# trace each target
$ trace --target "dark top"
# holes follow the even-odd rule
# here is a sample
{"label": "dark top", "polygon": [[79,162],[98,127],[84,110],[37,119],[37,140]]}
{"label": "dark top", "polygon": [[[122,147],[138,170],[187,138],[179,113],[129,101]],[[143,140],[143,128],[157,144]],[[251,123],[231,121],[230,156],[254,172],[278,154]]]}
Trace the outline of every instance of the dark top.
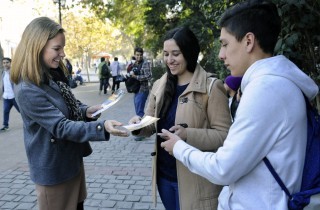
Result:
{"label": "dark top", "polygon": [[[161,147],[160,144],[165,140],[158,136],[157,139],[157,149],[158,153],[157,164],[157,169],[158,175],[159,177],[167,179],[167,180],[177,182],[177,180],[176,159]],[[188,84],[181,86],[177,86],[175,95],[168,111],[167,116],[163,119],[158,120],[157,128],[159,132],[163,129],[168,129],[175,125],[175,118],[178,100],[178,98],[184,91],[187,88]]]}

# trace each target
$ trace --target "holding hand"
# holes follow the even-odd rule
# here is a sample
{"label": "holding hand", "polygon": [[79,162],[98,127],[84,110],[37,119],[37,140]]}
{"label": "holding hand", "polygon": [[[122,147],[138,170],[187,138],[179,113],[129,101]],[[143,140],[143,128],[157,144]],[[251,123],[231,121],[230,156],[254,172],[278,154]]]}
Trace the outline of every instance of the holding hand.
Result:
{"label": "holding hand", "polygon": [[186,127],[183,126],[179,124],[174,126],[173,126],[168,130],[175,134],[179,136],[182,140],[186,141],[187,137]]}
{"label": "holding hand", "polygon": [[128,137],[129,135],[129,133],[127,131],[116,129],[115,126],[122,126],[122,123],[119,122],[114,120],[106,120],[104,123],[105,130],[111,134],[115,136]]}
{"label": "holding hand", "polygon": [[86,111],[86,117],[89,118],[96,119],[100,117],[101,115],[101,113],[97,115],[94,117],[92,117],[92,114],[99,110],[103,108],[101,105],[101,104],[97,105],[96,105],[88,107]]}
{"label": "holding hand", "polygon": [[137,115],[133,117],[129,120],[129,124],[136,124],[140,123],[141,119],[141,117]]}
{"label": "holding hand", "polygon": [[168,153],[172,155],[173,153],[173,148],[176,142],[182,139],[178,136],[179,135],[174,134],[169,131],[165,129],[161,129],[162,133],[158,133],[157,135],[158,135],[162,138],[166,140],[165,142],[162,142],[160,146],[165,149]]}

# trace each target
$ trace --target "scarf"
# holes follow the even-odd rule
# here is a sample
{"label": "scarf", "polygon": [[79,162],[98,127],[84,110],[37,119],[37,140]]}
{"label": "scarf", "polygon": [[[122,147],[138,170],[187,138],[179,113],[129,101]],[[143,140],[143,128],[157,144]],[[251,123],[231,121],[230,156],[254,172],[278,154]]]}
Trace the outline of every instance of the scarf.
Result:
{"label": "scarf", "polygon": [[61,93],[62,97],[63,97],[66,104],[67,105],[70,117],[69,119],[71,120],[78,121],[84,121],[81,110],[79,106],[79,102],[77,101],[75,97],[71,91],[70,87],[67,85],[68,81],[65,75],[59,66],[59,68],[50,71],[51,76],[54,82],[59,86]]}
{"label": "scarf", "polygon": [[78,102],[71,91],[69,86],[65,83],[60,81],[57,81],[57,85],[58,85],[61,91],[62,96],[67,105],[69,111],[70,117],[71,120],[78,121],[83,121],[82,113],[80,108]]}

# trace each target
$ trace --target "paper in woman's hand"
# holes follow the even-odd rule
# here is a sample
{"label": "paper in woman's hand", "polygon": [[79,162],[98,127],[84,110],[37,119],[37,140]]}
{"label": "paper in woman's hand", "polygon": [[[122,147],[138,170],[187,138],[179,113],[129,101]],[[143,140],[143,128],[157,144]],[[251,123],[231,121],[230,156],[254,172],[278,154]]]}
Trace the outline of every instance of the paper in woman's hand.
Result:
{"label": "paper in woman's hand", "polygon": [[161,118],[157,118],[149,116],[145,116],[139,123],[133,124],[128,125],[124,126],[123,127],[130,131],[132,131],[140,129],[149,125],[159,120]]}
{"label": "paper in woman's hand", "polygon": [[92,117],[94,117],[99,114],[106,110],[112,106],[116,103],[124,96],[125,92],[125,91],[119,89],[113,93],[107,100],[103,102],[101,106],[102,106],[102,109],[100,109],[94,113],[93,112]]}

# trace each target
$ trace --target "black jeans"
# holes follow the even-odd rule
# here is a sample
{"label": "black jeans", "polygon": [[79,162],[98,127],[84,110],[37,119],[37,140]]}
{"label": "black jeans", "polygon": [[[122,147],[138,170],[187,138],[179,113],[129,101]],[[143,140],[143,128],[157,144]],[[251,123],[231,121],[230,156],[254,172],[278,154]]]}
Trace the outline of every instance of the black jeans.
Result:
{"label": "black jeans", "polygon": [[117,82],[116,80],[117,76],[113,76],[113,79],[112,90],[114,93],[116,87],[116,90],[118,90],[120,86],[120,82]]}
{"label": "black jeans", "polygon": [[107,89],[109,85],[109,78],[103,78],[101,79],[100,80],[100,89],[99,89],[101,92],[103,87],[104,93],[105,95],[107,93]]}

